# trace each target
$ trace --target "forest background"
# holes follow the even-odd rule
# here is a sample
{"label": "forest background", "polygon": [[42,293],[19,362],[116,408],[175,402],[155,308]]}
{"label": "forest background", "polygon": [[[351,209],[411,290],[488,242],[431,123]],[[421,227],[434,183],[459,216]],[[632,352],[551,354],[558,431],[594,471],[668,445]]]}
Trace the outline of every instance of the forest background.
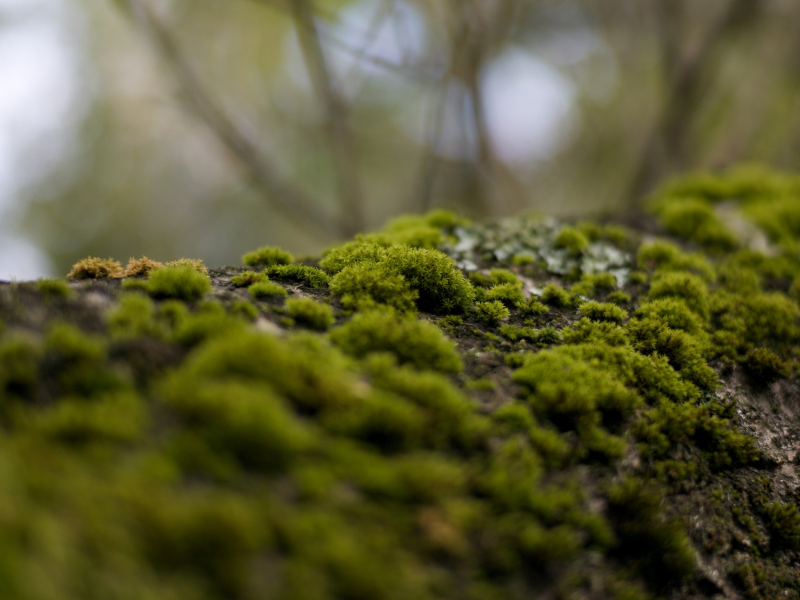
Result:
{"label": "forest background", "polygon": [[194,256],[211,265],[238,264],[242,252],[266,244],[282,246],[297,254],[311,254],[398,215],[443,207],[477,218],[500,217],[533,210],[560,216],[594,216],[638,209],[656,182],[677,172],[754,161],[796,170],[800,147],[800,2],[788,0],[177,0],[0,0],[0,278],[63,275],[74,261],[90,254],[121,259],[145,254],[161,261]]}

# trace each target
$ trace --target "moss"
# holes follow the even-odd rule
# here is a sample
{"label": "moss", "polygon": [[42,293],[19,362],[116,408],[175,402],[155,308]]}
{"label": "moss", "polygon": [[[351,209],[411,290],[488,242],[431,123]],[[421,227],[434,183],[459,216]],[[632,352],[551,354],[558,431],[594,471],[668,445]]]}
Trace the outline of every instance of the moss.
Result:
{"label": "moss", "polygon": [[704,336],[705,325],[702,318],[688,307],[683,299],[668,297],[643,304],[634,314],[644,319],[651,319],[662,322],[673,329],[684,331],[694,336]]}
{"label": "moss", "polygon": [[676,245],[661,241],[657,241],[650,244],[643,244],[637,252],[637,264],[641,269],[674,272],[687,272],[695,274],[710,282],[715,280],[716,274],[714,269],[706,258],[699,254],[689,254],[682,252]]}
{"label": "moss", "polygon": [[664,298],[678,298],[685,302],[686,306],[706,321],[709,317],[709,295],[707,286],[700,277],[689,273],[680,273],[671,272],[667,273],[657,273],[652,280],[650,289],[648,293],[648,299],[653,300]]}
{"label": "moss", "polygon": [[274,265],[266,268],[264,274],[271,277],[303,283],[313,288],[318,288],[327,287],[330,282],[330,277],[318,268],[302,265]]}
{"label": "moss", "polygon": [[161,268],[165,265],[159,261],[155,261],[143,256],[142,258],[138,259],[131,257],[128,262],[125,268],[124,276],[127,277],[142,276],[147,274],[152,270]]}
{"label": "moss", "polygon": [[208,277],[196,269],[190,266],[164,266],[166,267],[151,272],[148,282],[148,291],[153,298],[164,299],[177,299],[187,302],[191,302],[199,300],[212,289],[211,283]]}
{"label": "moss", "polygon": [[556,237],[554,243],[556,248],[565,249],[569,251],[572,255],[577,255],[583,252],[589,245],[589,241],[578,229],[568,226],[562,228]]}
{"label": "moss", "polygon": [[146,297],[137,294],[133,295],[126,295],[121,298],[117,307],[109,312],[107,319],[108,330],[113,338],[133,338],[143,336],[149,336],[157,338],[165,338],[167,333],[163,324],[159,323],[154,319],[155,313],[155,307],[153,301]]}
{"label": "moss", "polygon": [[245,329],[245,324],[243,320],[224,313],[210,312],[187,315],[175,329],[173,337],[174,341],[187,348],[196,346],[214,337],[241,334]]}
{"label": "moss", "polygon": [[759,509],[762,514],[773,537],[773,541],[776,546],[781,546],[794,549],[800,547],[800,511],[795,504],[788,504],[780,502],[770,502]]}
{"label": "moss", "polygon": [[73,265],[67,277],[75,279],[89,279],[112,278],[118,278],[123,277],[124,273],[121,264],[117,261],[111,258],[105,259],[94,257],[89,257],[79,261]]}
{"label": "moss", "polygon": [[457,372],[461,370],[462,364],[453,343],[448,340],[436,326],[406,317],[389,310],[379,310],[356,314],[349,322],[331,332],[331,340],[346,353],[358,357],[362,357],[377,352],[393,353],[401,364],[410,364],[422,370],[429,369],[445,372]]}
{"label": "moss", "polygon": [[53,279],[41,279],[36,282],[36,288],[40,293],[46,297],[56,299],[63,299],[71,297],[73,293],[73,291],[65,281]]}
{"label": "moss", "polygon": [[523,316],[530,316],[534,317],[543,315],[548,312],[548,308],[536,298],[534,296],[528,300],[518,304],[517,307]]}
{"label": "moss", "polygon": [[243,264],[250,266],[258,266],[289,265],[294,261],[294,257],[289,253],[277,247],[271,247],[267,246],[243,255],[242,260]]}
{"label": "moss", "polygon": [[314,330],[321,331],[326,331],[335,321],[333,310],[329,305],[318,302],[309,298],[290,298],[286,303],[285,307],[288,314],[296,323]]}
{"label": "moss", "polygon": [[40,346],[32,339],[27,336],[19,334],[8,335],[0,341],[0,396],[24,398],[31,398],[39,380],[39,364],[42,354]]}
{"label": "moss", "polygon": [[510,325],[506,325],[499,328],[501,334],[513,342],[524,340],[531,343],[543,346],[560,343],[561,341],[561,332],[551,327],[539,329],[534,329],[530,327],[517,327]]}
{"label": "moss", "polygon": [[507,269],[491,269],[489,273],[492,285],[512,284],[521,289],[522,284],[515,274],[511,271]]}
{"label": "moss", "polygon": [[628,338],[624,329],[618,326],[614,322],[593,320],[584,317],[571,327],[564,328],[561,332],[561,336],[564,342],[570,344],[576,344],[600,342],[612,346],[623,346],[628,344]]}
{"label": "moss", "polygon": [[737,239],[725,226],[716,214],[712,206],[704,200],[692,198],[682,198],[673,200],[663,205],[657,212],[660,220],[668,233],[696,243],[711,251],[726,252],[735,249],[738,245]]}
{"label": "moss", "polygon": [[617,278],[612,273],[601,273],[597,274],[584,274],[581,278],[580,282],[571,287],[573,293],[591,298],[595,298],[599,293],[613,291],[617,286]]}
{"label": "moss", "polygon": [[450,257],[436,250],[422,249],[396,245],[386,247],[373,243],[360,241],[346,244],[329,251],[320,263],[321,267],[333,273],[338,273],[347,266],[362,263],[369,263],[382,266],[387,270],[403,276],[411,289],[415,290],[419,293],[418,304],[419,309],[439,313],[457,313],[466,311],[474,299],[474,290]]}
{"label": "moss", "polygon": [[607,302],[609,302],[618,305],[625,305],[630,304],[631,300],[631,296],[625,292],[619,291],[615,291],[608,294],[606,298]]}
{"label": "moss", "polygon": [[286,297],[288,293],[285,288],[275,282],[267,281],[261,281],[249,285],[248,290],[249,295],[255,299],[262,300],[276,298]]}
{"label": "moss", "polygon": [[592,301],[580,305],[579,309],[580,313],[590,320],[617,323],[619,323],[628,318],[628,312],[614,304],[597,302]]}
{"label": "moss", "polygon": [[401,312],[416,312],[416,307],[415,303],[418,298],[418,292],[410,288],[402,275],[388,271],[379,265],[363,264],[356,264],[344,268],[332,278],[330,286],[332,294],[340,298],[344,308],[348,310],[359,310],[373,308],[379,305],[384,305],[395,309]]}
{"label": "moss", "polygon": [[647,274],[641,271],[632,271],[629,275],[629,279],[630,283],[635,285],[639,285],[647,283],[648,279]]}
{"label": "moss", "polygon": [[761,347],[749,351],[743,359],[743,367],[751,378],[757,383],[762,385],[771,383],[778,380],[787,378],[790,374],[790,367],[774,353],[768,349]]}
{"label": "moss", "polygon": [[242,317],[250,321],[255,321],[260,314],[258,308],[249,302],[237,300],[231,303],[230,310],[231,314]]}
{"label": "moss", "polygon": [[548,284],[543,290],[540,297],[542,302],[550,306],[561,308],[570,308],[575,306],[576,302],[576,298],[569,292],[561,288],[554,284]]}
{"label": "moss", "polygon": [[201,259],[196,259],[182,258],[177,260],[165,263],[164,267],[189,267],[204,275],[208,275],[209,271]]}
{"label": "moss", "polygon": [[486,288],[491,287],[494,283],[491,276],[485,273],[478,271],[470,272],[468,277],[470,282],[475,286]]}
{"label": "moss", "polygon": [[608,499],[612,517],[618,521],[619,542],[615,552],[639,564],[640,572],[654,575],[663,582],[676,579],[681,580],[686,578],[696,570],[694,553],[681,524],[662,515],[660,508],[661,496],[657,491],[634,479],[627,479],[609,490]]}
{"label": "moss", "polygon": [[502,302],[495,300],[494,301],[480,302],[475,304],[475,309],[476,318],[481,322],[490,326],[494,326],[509,318],[510,312]]}
{"label": "moss", "polygon": [[469,221],[450,211],[438,209],[423,215],[409,215],[396,218],[390,221],[380,233],[363,236],[367,239],[377,240],[384,245],[399,244],[407,245],[412,247],[433,249],[445,242],[447,232],[458,226],[468,225]]}
{"label": "moss", "polygon": [[245,271],[237,275],[236,275],[231,278],[231,284],[236,287],[248,287],[252,284],[268,280],[268,278],[265,274],[252,271]]}
{"label": "moss", "polygon": [[512,308],[525,302],[525,298],[520,289],[520,284],[514,283],[503,283],[495,285],[486,292],[483,299],[487,302],[500,301],[508,308]]}

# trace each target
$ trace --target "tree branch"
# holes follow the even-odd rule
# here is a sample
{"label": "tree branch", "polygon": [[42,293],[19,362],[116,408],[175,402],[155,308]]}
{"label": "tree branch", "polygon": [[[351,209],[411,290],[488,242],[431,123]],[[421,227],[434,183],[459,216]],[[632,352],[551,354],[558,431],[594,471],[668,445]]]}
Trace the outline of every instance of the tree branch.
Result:
{"label": "tree branch", "polygon": [[183,55],[169,31],[153,14],[144,0],[125,0],[133,15],[148,34],[182,89],[182,97],[188,106],[213,132],[228,149],[249,171],[255,184],[259,187],[269,201],[286,216],[306,228],[310,225],[327,238],[337,234],[348,237],[351,232],[341,229],[337,230],[331,227],[332,220],[321,209],[317,203],[284,181],[273,166],[265,161],[256,147],[233,123],[212,99]]}
{"label": "tree branch", "polygon": [[338,188],[340,203],[339,229],[349,237],[364,229],[365,224],[364,205],[360,183],[360,178],[355,143],[350,131],[348,109],[343,99],[334,87],[314,20],[313,10],[309,0],[292,0],[291,9],[304,59],[315,90],[324,107],[333,158],[336,167]]}

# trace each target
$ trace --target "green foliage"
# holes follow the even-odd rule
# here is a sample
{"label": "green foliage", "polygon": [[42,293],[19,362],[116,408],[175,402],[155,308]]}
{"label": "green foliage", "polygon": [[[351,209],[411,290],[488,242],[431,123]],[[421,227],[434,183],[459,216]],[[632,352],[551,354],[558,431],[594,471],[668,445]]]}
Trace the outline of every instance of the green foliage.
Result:
{"label": "green foliage", "polygon": [[167,267],[150,272],[147,289],[152,297],[159,299],[176,299],[188,302],[193,302],[199,300],[213,288],[208,277],[190,266]]}
{"label": "green foliage", "polygon": [[597,342],[603,343],[613,346],[623,346],[628,344],[628,339],[625,330],[612,322],[606,321],[591,320],[585,317],[576,322],[572,327],[566,327],[561,331],[561,335],[564,342],[568,344],[577,344]]}
{"label": "green foliage", "polygon": [[619,323],[628,318],[628,312],[614,304],[597,302],[592,301],[580,305],[579,310],[584,317],[594,321],[601,321],[606,322]]}
{"label": "green foliage", "polygon": [[155,306],[152,300],[139,294],[129,294],[120,298],[119,305],[108,314],[107,319],[108,330],[113,338],[133,338],[143,336],[149,336],[159,338],[165,337],[166,333],[164,326],[155,320]]}
{"label": "green foliage", "polygon": [[706,281],[711,282],[715,280],[716,276],[714,269],[706,258],[699,254],[688,254],[683,252],[676,246],[670,243],[662,241],[657,241],[650,244],[643,244],[637,252],[637,263],[639,268],[651,271],[656,270],[670,272],[684,272],[693,273],[701,277]]}
{"label": "green foliage", "polygon": [[49,298],[58,299],[65,299],[71,297],[73,293],[72,290],[66,282],[62,280],[52,279],[41,279],[36,282],[36,289],[43,295]]}
{"label": "green foliage", "polygon": [[547,327],[540,329],[534,329],[530,327],[517,327],[510,325],[506,325],[499,328],[501,334],[513,342],[524,340],[534,344],[543,346],[560,343],[562,338],[559,331],[551,327]]}
{"label": "green foliage", "polygon": [[778,502],[772,502],[761,507],[761,511],[773,536],[773,540],[777,546],[782,546],[794,549],[800,547],[800,511],[795,504],[789,504]]}
{"label": "green foliage", "polygon": [[705,325],[702,318],[690,309],[682,298],[668,297],[643,304],[634,314],[644,319],[651,319],[662,322],[674,329],[684,331],[694,336],[702,336],[705,329]]}
{"label": "green foliage", "polygon": [[591,298],[595,298],[600,292],[609,292],[613,290],[617,287],[617,280],[614,274],[608,273],[601,273],[597,274],[584,274],[581,278],[580,282],[571,287],[573,293]]}
{"label": "green foliage", "polygon": [[261,300],[285,297],[289,294],[284,287],[274,282],[268,281],[262,281],[254,283],[248,287],[248,292],[250,296],[256,299]]}
{"label": "green foliage", "polygon": [[334,276],[330,285],[332,295],[340,298],[344,308],[348,310],[360,310],[372,308],[378,305],[384,305],[395,309],[401,312],[416,312],[415,302],[418,298],[418,292],[410,288],[402,275],[387,271],[383,266],[359,263],[346,267]]}
{"label": "green foliage", "polygon": [[261,266],[286,265],[290,264],[294,261],[294,257],[289,253],[277,247],[271,247],[267,246],[243,255],[242,260],[243,264],[250,266]]}
{"label": "green foliage", "polygon": [[391,352],[401,364],[410,364],[421,370],[430,369],[445,372],[459,372],[463,366],[453,343],[449,341],[435,325],[406,317],[389,310],[381,310],[358,313],[347,323],[331,332],[331,340],[346,353],[360,358],[376,352]]}
{"label": "green foliage", "polygon": [[237,275],[236,275],[231,278],[231,284],[236,287],[247,287],[255,283],[264,281],[268,279],[265,274],[252,271],[245,271]]}
{"label": "green foliage", "polygon": [[288,313],[297,323],[317,331],[325,331],[334,323],[335,319],[332,308],[329,305],[320,303],[309,298],[292,298],[287,300],[285,306]]}
{"label": "green foliage", "polygon": [[548,310],[547,306],[543,305],[537,298],[533,297],[528,300],[518,304],[517,307],[523,316],[540,316],[546,314]]}
{"label": "green foliage", "polygon": [[299,265],[276,265],[265,268],[264,274],[271,277],[303,283],[313,288],[318,288],[327,287],[330,282],[330,277],[324,272],[314,267]]}
{"label": "green foliage", "polygon": [[512,284],[519,288],[522,288],[522,283],[512,271],[505,269],[490,269],[489,274],[492,285]]}
{"label": "green foliage", "polygon": [[589,241],[578,229],[567,226],[563,227],[555,239],[555,247],[568,250],[572,255],[577,255],[584,251],[589,245]]}
{"label": "green foliage", "polygon": [[606,298],[607,302],[609,302],[618,305],[628,305],[631,301],[631,296],[624,292],[620,291],[615,291],[608,294]]}
{"label": "green foliage", "polygon": [[33,339],[21,334],[7,335],[0,342],[0,399],[5,395],[26,398],[30,397],[38,381],[38,366],[43,351]]}
{"label": "green foliage", "polygon": [[701,199],[687,197],[664,202],[662,206],[656,210],[662,224],[668,233],[696,243],[706,249],[718,252],[726,252],[735,249],[738,244],[736,237],[725,226],[716,214],[713,208],[708,202]]}

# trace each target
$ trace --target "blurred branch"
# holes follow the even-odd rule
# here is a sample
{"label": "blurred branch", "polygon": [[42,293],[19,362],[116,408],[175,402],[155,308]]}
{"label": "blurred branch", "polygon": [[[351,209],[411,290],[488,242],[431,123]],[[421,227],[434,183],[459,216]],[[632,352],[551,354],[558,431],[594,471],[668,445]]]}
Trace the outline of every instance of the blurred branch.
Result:
{"label": "blurred branch", "polygon": [[341,210],[339,228],[348,238],[365,228],[364,206],[355,142],[350,130],[348,109],[344,100],[334,87],[319,37],[310,0],[292,0],[291,9],[304,59],[315,90],[324,107],[333,158],[336,166]]}
{"label": "blurred branch", "polygon": [[[731,0],[726,13],[708,30],[698,51],[689,59],[681,62],[677,55],[678,50],[675,44],[675,38],[680,36],[679,27],[668,22],[662,34],[663,56],[667,81],[667,98],[658,119],[649,135],[626,199],[628,207],[632,208],[639,204],[643,196],[663,173],[665,162],[668,169],[684,169],[687,161],[687,148],[694,121],[703,99],[705,91],[706,77],[720,50],[732,36],[745,26],[752,27],[764,0]],[[677,0],[658,0],[660,18],[672,12]],[[673,13],[669,19],[676,18]]]}
{"label": "blurred branch", "polygon": [[[266,162],[254,144],[234,124],[217,105],[206,91],[200,80],[181,52],[171,34],[153,14],[144,0],[125,0],[132,13],[152,39],[155,46],[182,88],[182,96],[190,108],[215,134],[218,138],[249,170],[254,182],[271,202],[285,215],[304,227],[311,225],[327,238],[332,236],[331,220],[313,200],[287,184],[276,171],[274,167]],[[340,229],[336,233],[349,237],[349,232]]]}

